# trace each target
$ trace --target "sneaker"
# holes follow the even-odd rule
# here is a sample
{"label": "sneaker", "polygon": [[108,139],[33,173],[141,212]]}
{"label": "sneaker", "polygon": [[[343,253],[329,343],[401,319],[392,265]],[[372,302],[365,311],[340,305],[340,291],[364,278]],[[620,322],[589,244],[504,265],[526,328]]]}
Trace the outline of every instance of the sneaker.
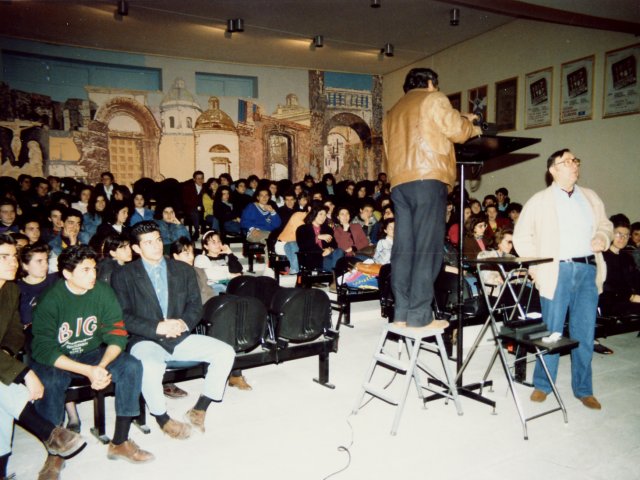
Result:
{"label": "sneaker", "polygon": [[64,457],[70,456],[83,448],[86,444],[83,438],[78,434],[62,427],[55,427],[51,433],[49,439],[44,444],[49,454]]}
{"label": "sneaker", "polygon": [[202,433],[206,432],[205,431],[204,421],[205,422],[206,411],[202,410],[191,409],[185,413],[185,418],[194,428],[198,429]]}
{"label": "sneaker", "polygon": [[48,455],[46,460],[43,466],[38,475],[38,480],[59,480],[61,471],[65,465],[65,461],[62,457],[54,455]]}
{"label": "sneaker", "polygon": [[112,460],[122,459],[130,462],[131,463],[146,463],[154,460],[155,456],[151,453],[140,448],[134,441],[129,439],[118,446],[110,442],[108,448],[107,457]]}
{"label": "sneaker", "polygon": [[171,419],[162,427],[162,431],[172,438],[179,439],[188,439],[191,433],[191,428],[188,424]]}
{"label": "sneaker", "polygon": [[187,397],[188,393],[176,385],[172,383],[167,384],[163,385],[163,392],[166,397],[171,398],[180,398]]}

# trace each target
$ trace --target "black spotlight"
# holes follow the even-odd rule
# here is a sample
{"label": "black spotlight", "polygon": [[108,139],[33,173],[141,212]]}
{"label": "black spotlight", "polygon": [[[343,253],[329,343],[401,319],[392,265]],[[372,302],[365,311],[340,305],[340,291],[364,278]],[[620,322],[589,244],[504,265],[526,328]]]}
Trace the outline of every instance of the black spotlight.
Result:
{"label": "black spotlight", "polygon": [[322,48],[323,46],[323,36],[321,35],[315,35],[313,39],[313,44],[315,48]]}
{"label": "black spotlight", "polygon": [[452,8],[450,11],[450,25],[453,26],[457,26],[459,25],[460,17],[460,10],[457,8]]}
{"label": "black spotlight", "polygon": [[128,14],[128,10],[129,6],[127,0],[119,0],[117,3],[117,14],[121,16],[127,16]]}
{"label": "black spotlight", "polygon": [[381,48],[380,53],[386,55],[384,56],[390,57],[394,56],[394,48],[393,44],[390,43],[386,43],[382,49]]}

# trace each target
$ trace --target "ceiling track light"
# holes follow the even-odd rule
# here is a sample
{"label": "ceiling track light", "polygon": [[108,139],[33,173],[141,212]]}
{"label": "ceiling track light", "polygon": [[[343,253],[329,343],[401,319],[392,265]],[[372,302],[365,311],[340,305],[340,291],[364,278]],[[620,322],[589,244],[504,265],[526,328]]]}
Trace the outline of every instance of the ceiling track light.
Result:
{"label": "ceiling track light", "polygon": [[380,8],[381,6],[380,0],[371,0],[370,7],[373,8]]}
{"label": "ceiling track light", "polygon": [[117,14],[121,16],[127,16],[128,14],[128,10],[129,6],[127,0],[119,0],[117,3]]}
{"label": "ceiling track light", "polygon": [[460,10],[457,8],[452,8],[450,11],[450,26],[458,26],[460,21]]}
{"label": "ceiling track light", "polygon": [[321,35],[315,35],[313,39],[313,46],[316,48],[322,48],[323,46],[323,36]]}
{"label": "ceiling track light", "polygon": [[227,32],[230,33],[243,32],[244,30],[244,21],[241,17],[236,19],[227,19]]}
{"label": "ceiling track light", "polygon": [[388,57],[393,57],[394,55],[394,48],[393,44],[389,43],[386,43],[382,49],[380,51],[381,54],[383,54]]}

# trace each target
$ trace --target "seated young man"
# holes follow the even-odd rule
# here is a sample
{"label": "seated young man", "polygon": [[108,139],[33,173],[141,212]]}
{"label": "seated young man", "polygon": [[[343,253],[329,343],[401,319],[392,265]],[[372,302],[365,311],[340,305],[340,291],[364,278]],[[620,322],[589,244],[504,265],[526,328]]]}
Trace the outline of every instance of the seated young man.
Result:
{"label": "seated young man", "polygon": [[[62,460],[62,456],[69,456],[79,451],[86,444],[79,435],[61,427],[57,427],[52,423],[38,414],[33,403],[41,398],[44,392],[43,384],[33,370],[15,358],[15,354],[23,347],[24,339],[23,329],[18,311],[19,305],[19,289],[13,282],[18,268],[18,258],[15,242],[9,235],[0,234],[0,313],[0,479],[8,478],[7,469],[11,448],[14,420],[31,432],[42,442],[53,458]],[[40,474],[45,475],[52,466],[48,460]]]}
{"label": "seated young man", "polygon": [[249,242],[265,244],[270,232],[281,227],[281,220],[276,210],[269,204],[270,194],[268,188],[260,187],[255,193],[254,198],[254,202],[249,204],[243,211],[241,218],[241,226],[243,230],[247,232],[247,239]]}
{"label": "seated young man", "polygon": [[132,419],[139,415],[139,403],[142,369],[139,361],[124,351],[127,343],[127,336],[120,307],[113,291],[106,283],[96,281],[96,253],[88,246],[79,245],[66,248],[58,258],[58,268],[63,277],[41,297],[33,314],[32,367],[45,386],[45,395],[36,405],[37,411],[55,425],[59,425],[63,422],[66,390],[74,377],[86,377],[94,390],[102,390],[113,382],[116,386],[115,401],[116,418],[114,435],[109,445],[107,456],[111,459],[121,458],[136,463],[148,462],[154,459],[154,455],[139,448],[128,436]]}
{"label": "seated young man", "polygon": [[232,347],[214,338],[190,333],[202,318],[202,305],[195,271],[188,264],[163,257],[163,243],[158,226],[154,222],[142,221],[131,229],[131,246],[141,258],[126,265],[112,276],[112,284],[124,313],[125,325],[131,336],[131,354],[140,360],[143,366],[142,391],[150,411],[164,432],[173,438],[183,439],[190,437],[191,425],[170,418],[167,412],[162,383],[168,361],[186,361],[207,362],[209,366],[205,379],[203,391],[194,407],[186,413],[186,418],[190,424],[204,433],[206,410],[212,401],[218,402],[222,400],[227,380],[235,358],[235,352]]}

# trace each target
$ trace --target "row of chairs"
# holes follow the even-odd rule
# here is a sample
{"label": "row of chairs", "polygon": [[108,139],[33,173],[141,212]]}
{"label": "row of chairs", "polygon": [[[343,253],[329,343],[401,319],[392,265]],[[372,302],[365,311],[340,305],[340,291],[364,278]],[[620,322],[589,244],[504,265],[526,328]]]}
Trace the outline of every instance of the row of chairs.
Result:
{"label": "row of chairs", "polygon": [[[237,353],[233,368],[242,370],[314,356],[318,357],[318,376],[314,381],[328,388],[335,388],[329,381],[329,354],[337,352],[340,323],[333,327],[331,302],[324,291],[316,289],[281,288],[274,279],[267,277],[239,276],[229,282],[226,295],[214,297],[204,305],[202,322],[197,328],[197,332],[206,334],[232,345]],[[105,432],[105,398],[115,393],[112,387],[96,392],[83,378],[73,382],[67,393],[67,401],[93,401],[94,423],[91,433],[104,443],[110,441]],[[169,364],[164,379],[164,383],[176,383],[203,377],[208,366],[195,361]],[[149,432],[146,422],[146,407],[141,397],[141,413],[135,422],[143,432]]]}

